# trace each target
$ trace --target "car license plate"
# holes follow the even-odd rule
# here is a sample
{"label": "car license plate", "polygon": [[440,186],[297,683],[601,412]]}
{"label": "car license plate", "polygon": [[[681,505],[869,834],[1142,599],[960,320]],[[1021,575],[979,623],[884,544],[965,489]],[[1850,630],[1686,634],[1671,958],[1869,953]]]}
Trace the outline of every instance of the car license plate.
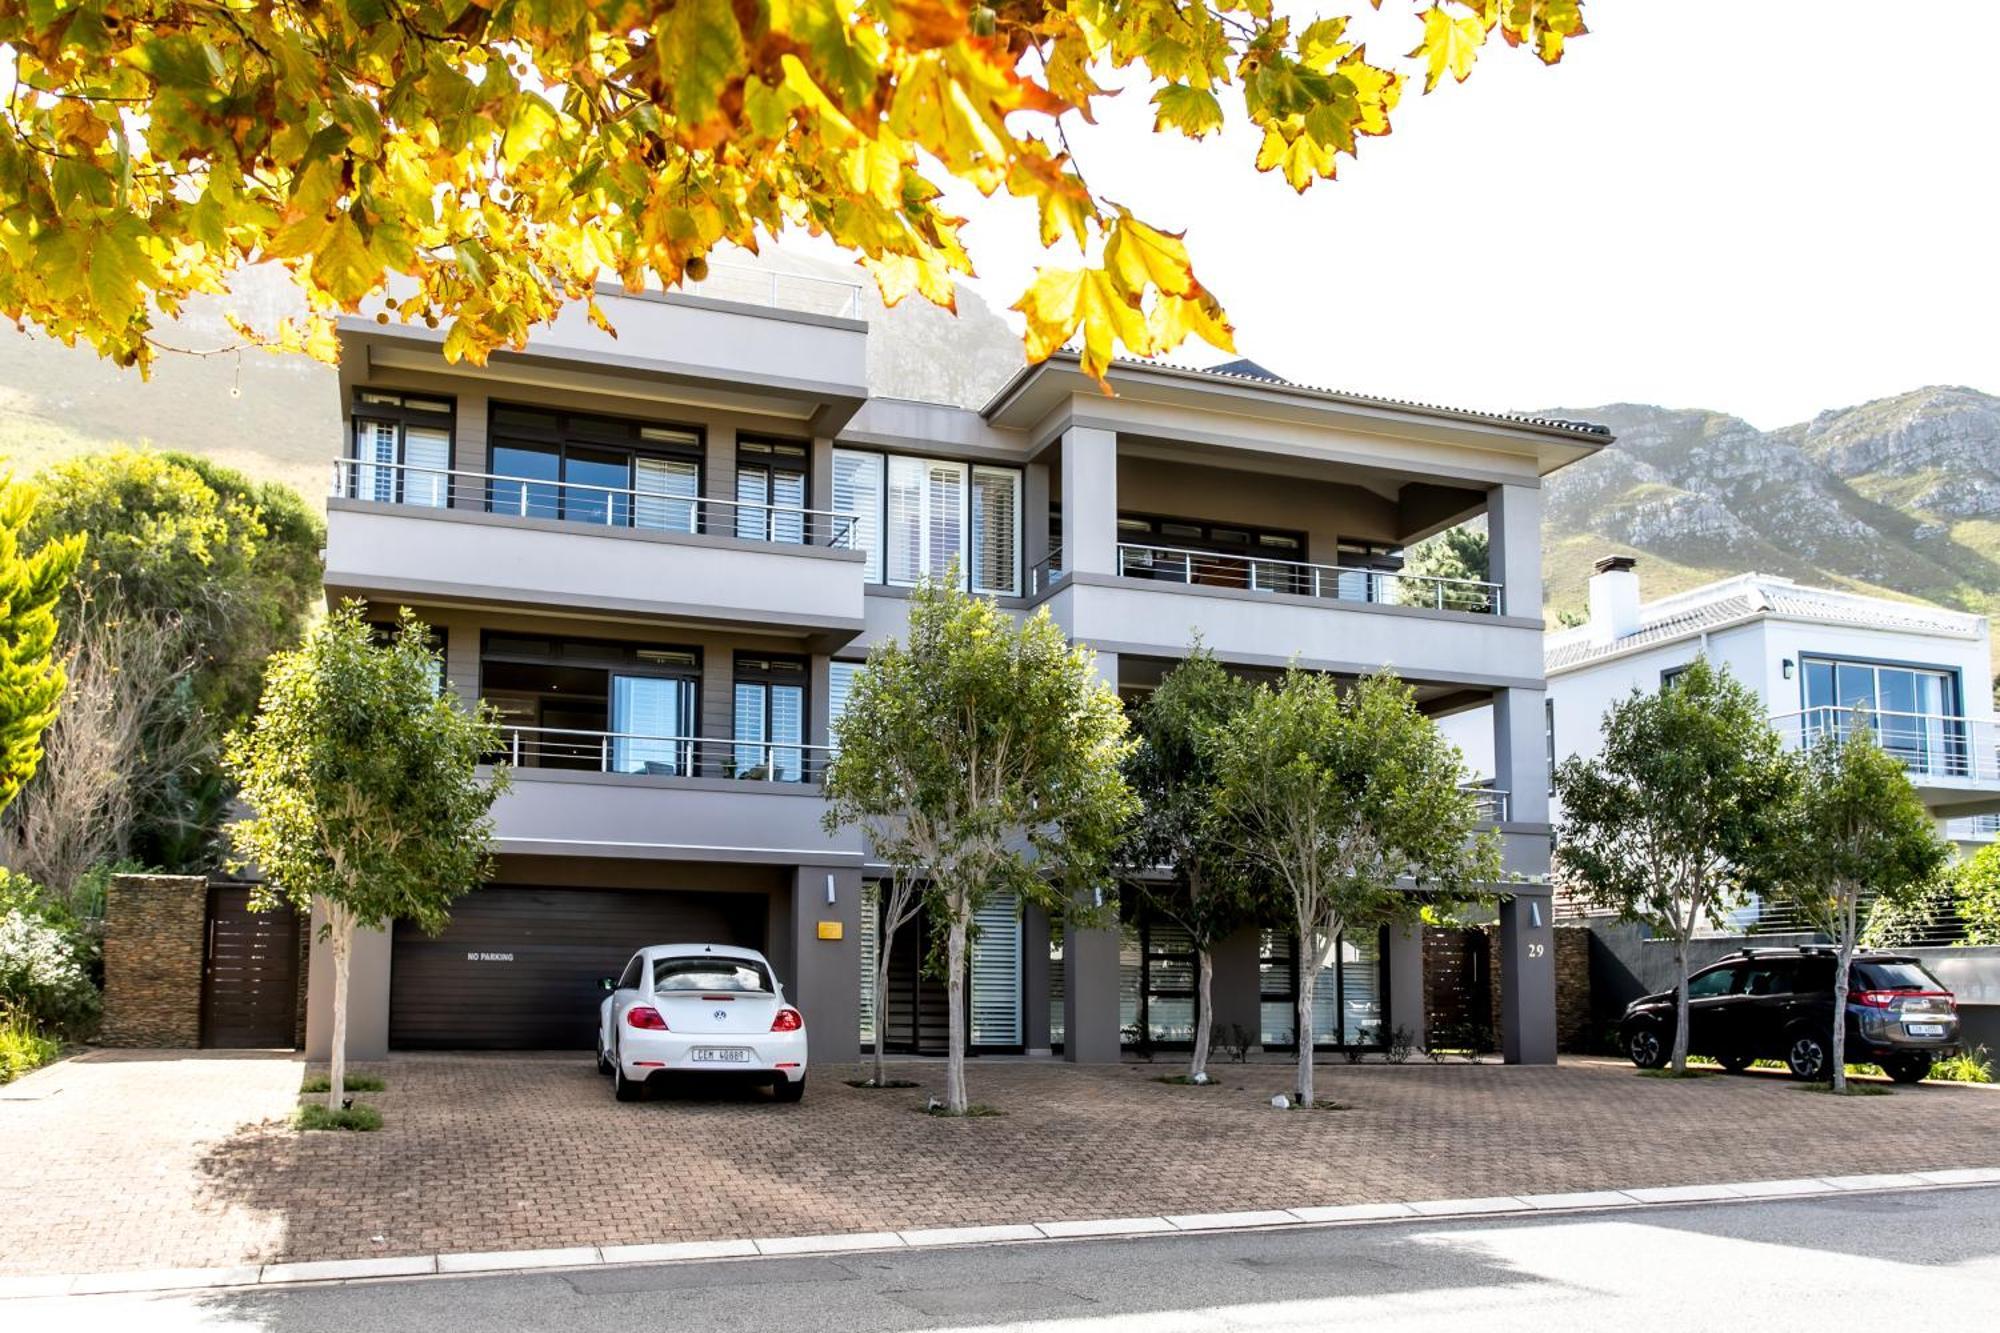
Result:
{"label": "car license plate", "polygon": [[1940,1037],[1944,1035],[1945,1029],[1943,1024],[1933,1023],[1906,1023],[1905,1027],[1908,1034],[1915,1037]]}
{"label": "car license plate", "polygon": [[752,1057],[752,1052],[746,1048],[695,1048],[692,1053],[693,1061],[699,1063],[748,1063]]}

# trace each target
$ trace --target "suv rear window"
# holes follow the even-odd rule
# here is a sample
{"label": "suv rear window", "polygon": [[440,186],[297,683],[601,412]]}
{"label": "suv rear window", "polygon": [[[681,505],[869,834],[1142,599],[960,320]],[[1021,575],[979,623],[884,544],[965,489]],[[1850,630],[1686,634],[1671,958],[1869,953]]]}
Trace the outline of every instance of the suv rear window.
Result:
{"label": "suv rear window", "polygon": [[1941,990],[1945,989],[1921,965],[1913,962],[1857,962],[1852,965],[1850,986],[1855,989],[1880,990]]}
{"label": "suv rear window", "polygon": [[769,974],[762,964],[750,960],[708,957],[680,957],[654,960],[652,989],[655,993],[672,992],[725,992],[742,993],[767,992],[772,990]]}

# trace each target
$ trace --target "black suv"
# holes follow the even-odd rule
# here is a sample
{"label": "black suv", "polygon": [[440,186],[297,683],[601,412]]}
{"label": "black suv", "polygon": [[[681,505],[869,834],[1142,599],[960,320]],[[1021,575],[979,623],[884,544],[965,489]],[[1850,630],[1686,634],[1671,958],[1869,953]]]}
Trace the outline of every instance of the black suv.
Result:
{"label": "black suv", "polygon": [[[1783,1059],[1793,1076],[1805,1080],[1826,1080],[1831,1057],[1835,953],[1828,947],[1745,949],[1691,975],[1689,982],[1689,1052],[1713,1058],[1733,1073],[1760,1059]],[[1954,998],[1915,958],[1891,953],[1857,952],[1850,969],[1845,1056],[1850,1063],[1878,1063],[1896,1082],[1915,1083],[1928,1076],[1935,1058],[1958,1048],[1959,1024]],[[1620,1039],[1631,1060],[1642,1068],[1658,1068],[1668,1061],[1676,1026],[1676,993],[1670,990],[1633,1001],[1621,1022]]]}

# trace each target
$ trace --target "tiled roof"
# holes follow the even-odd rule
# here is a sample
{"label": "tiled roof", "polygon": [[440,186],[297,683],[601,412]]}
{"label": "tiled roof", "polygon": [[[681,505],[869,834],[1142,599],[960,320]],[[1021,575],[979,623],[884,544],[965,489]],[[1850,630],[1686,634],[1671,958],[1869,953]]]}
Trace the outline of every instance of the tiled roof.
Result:
{"label": "tiled roof", "polygon": [[1593,642],[1588,625],[1549,634],[1545,641],[1545,667],[1551,673],[1635,649],[1674,641],[1766,613],[1828,624],[1958,638],[1978,638],[1985,634],[1983,617],[1922,603],[1913,603],[1830,589],[1806,587],[1785,578],[1751,573],[1727,579],[1641,605],[1639,630],[1610,642]]}
{"label": "tiled roof", "polygon": [[[1368,395],[1285,379],[1246,359],[1211,367],[1198,367],[1160,359],[1113,357],[1112,369],[1156,370],[1272,388],[1289,389],[1360,406],[1384,408],[1555,430],[1600,444],[1613,438],[1611,428],[1600,424],[1559,418],[1460,408],[1448,405]],[[1037,367],[1029,366],[996,395],[996,400]],[[1077,359],[1075,348],[1065,348],[1059,355]]]}

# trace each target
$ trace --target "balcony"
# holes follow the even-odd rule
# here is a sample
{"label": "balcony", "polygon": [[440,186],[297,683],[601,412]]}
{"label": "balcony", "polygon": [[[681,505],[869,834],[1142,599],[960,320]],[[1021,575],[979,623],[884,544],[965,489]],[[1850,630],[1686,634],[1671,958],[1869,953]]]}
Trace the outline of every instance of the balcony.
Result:
{"label": "balcony", "polygon": [[816,651],[830,651],[862,628],[864,556],[852,547],[853,517],[832,511],[342,458],[336,461],[329,503],[325,583],[334,595],[441,599],[491,606],[580,609],[720,626],[790,627]]}
{"label": "balcony", "polygon": [[1859,726],[1870,726],[1883,749],[1902,763],[1925,806],[1938,818],[1949,819],[2000,813],[2000,722],[1963,716],[1836,707],[1820,707],[1774,715],[1771,721],[1788,750],[1806,749],[1824,739],[1843,739]]}
{"label": "balcony", "polygon": [[1401,573],[1385,569],[1311,563],[1121,542],[1115,548],[1115,576],[1091,576],[1065,570],[1059,550],[1031,570],[1030,594],[1049,598],[1055,616],[1074,636],[1113,651],[1180,651],[1197,629],[1211,648],[1229,660],[1282,666],[1295,659],[1318,669],[1369,671],[1387,665],[1409,678],[1492,684],[1538,683],[1541,678],[1541,616],[1509,617],[1501,583]]}
{"label": "balcony", "polygon": [[506,726],[493,760],[510,765],[511,785],[494,807],[495,849],[503,853],[775,863],[860,864],[863,849],[858,833],[827,834],[819,823],[826,808],[817,783],[828,759],[825,747],[798,744]]}

